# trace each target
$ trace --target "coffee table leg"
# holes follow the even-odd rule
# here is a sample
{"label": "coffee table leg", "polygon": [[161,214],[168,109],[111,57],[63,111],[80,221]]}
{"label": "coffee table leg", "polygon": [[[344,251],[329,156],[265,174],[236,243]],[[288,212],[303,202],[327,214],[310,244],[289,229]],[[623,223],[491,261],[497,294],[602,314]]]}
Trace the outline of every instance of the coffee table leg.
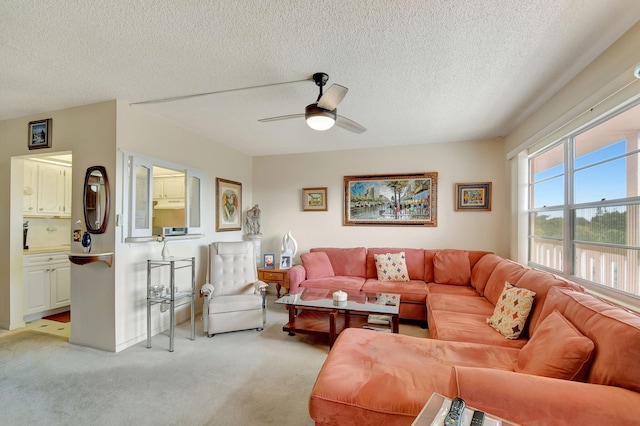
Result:
{"label": "coffee table leg", "polygon": [[331,349],[336,338],[336,325],[338,313],[339,312],[335,310],[330,312],[329,317],[330,322],[329,339],[329,348]]}
{"label": "coffee table leg", "polygon": [[398,332],[399,334],[399,315],[392,315],[392,332],[397,334]]}
{"label": "coffee table leg", "polygon": [[[289,324],[293,324],[295,319],[296,313],[296,309],[294,305],[286,305],[288,306],[289,314]],[[291,336],[295,336],[295,333],[291,332],[289,332],[288,335]]]}

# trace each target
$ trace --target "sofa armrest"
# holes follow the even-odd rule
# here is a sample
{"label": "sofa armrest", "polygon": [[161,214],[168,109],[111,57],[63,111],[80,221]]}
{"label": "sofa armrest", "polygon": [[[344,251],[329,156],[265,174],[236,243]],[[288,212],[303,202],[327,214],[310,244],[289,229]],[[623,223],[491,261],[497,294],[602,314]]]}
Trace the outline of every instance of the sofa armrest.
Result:
{"label": "sofa armrest", "polygon": [[544,377],[486,368],[453,366],[452,371],[450,393],[465,400],[468,405],[513,422],[529,425],[578,425],[635,424],[640,416],[640,394],[623,388]]}
{"label": "sofa armrest", "polygon": [[296,265],[287,271],[289,283],[289,294],[296,294],[300,285],[306,278],[306,270],[303,265]]}

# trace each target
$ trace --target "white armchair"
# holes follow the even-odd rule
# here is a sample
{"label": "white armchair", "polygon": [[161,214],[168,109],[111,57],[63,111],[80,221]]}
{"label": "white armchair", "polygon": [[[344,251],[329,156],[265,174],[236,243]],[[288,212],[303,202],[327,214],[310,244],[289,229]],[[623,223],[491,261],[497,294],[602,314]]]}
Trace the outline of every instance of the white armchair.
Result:
{"label": "white armchair", "polygon": [[209,247],[209,253],[210,283],[205,284],[202,289],[205,298],[203,309],[204,332],[210,337],[218,333],[256,328],[259,332],[263,329],[266,319],[266,292],[267,284],[257,279],[257,270],[256,259],[252,242],[242,241],[240,242],[224,242],[212,243]]}

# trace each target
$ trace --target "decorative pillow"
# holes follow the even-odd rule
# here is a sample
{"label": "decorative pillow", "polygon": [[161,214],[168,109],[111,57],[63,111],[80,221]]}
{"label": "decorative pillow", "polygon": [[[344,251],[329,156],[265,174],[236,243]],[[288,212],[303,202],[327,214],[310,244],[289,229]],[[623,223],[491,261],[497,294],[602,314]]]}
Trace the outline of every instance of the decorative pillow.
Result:
{"label": "decorative pillow", "polygon": [[533,304],[534,298],[536,293],[528,289],[515,287],[507,281],[505,281],[504,287],[495,307],[493,315],[486,322],[508,339],[518,339],[523,329]]}
{"label": "decorative pillow", "polygon": [[300,256],[307,275],[307,279],[311,279],[335,276],[334,271],[327,254],[319,251],[320,252],[315,252],[305,253]]}
{"label": "decorative pillow", "polygon": [[558,311],[555,310],[542,321],[527,344],[520,350],[514,370],[518,372],[535,375],[568,380],[581,380],[588,369],[595,346],[593,342],[585,336]]}
{"label": "decorative pillow", "polygon": [[397,253],[375,254],[375,259],[378,281],[409,281],[409,277],[406,264],[405,255],[404,251]]}
{"label": "decorative pillow", "polygon": [[433,260],[434,268],[434,279],[436,283],[458,285],[469,285],[471,275],[471,271],[468,252],[463,250],[443,250],[436,253]]}

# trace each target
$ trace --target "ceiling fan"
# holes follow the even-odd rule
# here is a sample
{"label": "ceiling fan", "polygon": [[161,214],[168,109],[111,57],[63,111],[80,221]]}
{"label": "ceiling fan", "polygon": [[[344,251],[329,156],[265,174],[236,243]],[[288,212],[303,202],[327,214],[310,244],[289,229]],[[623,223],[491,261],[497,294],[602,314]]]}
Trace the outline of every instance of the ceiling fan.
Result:
{"label": "ceiling fan", "polygon": [[266,118],[257,120],[261,122],[267,122],[304,117],[308,126],[315,130],[321,131],[330,129],[334,124],[347,130],[359,134],[367,131],[363,126],[347,118],[337,114],[337,106],[344,98],[349,88],[336,84],[332,84],[323,94],[323,88],[326,84],[329,78],[326,73],[314,73],[313,78],[316,85],[319,86],[319,95],[315,103],[307,105],[304,113],[295,114]]}

